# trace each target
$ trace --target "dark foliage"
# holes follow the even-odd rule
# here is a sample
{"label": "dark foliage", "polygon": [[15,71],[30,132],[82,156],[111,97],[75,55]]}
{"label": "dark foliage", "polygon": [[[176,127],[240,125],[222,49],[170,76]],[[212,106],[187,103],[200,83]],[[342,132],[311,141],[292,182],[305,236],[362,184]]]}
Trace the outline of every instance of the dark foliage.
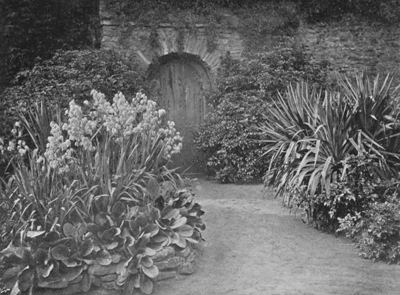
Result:
{"label": "dark foliage", "polygon": [[2,0],[0,15],[3,18],[0,22],[0,36],[1,40],[0,51],[0,88],[7,86],[17,72],[24,69],[30,69],[34,64],[36,58],[47,59],[51,58],[57,49],[71,50],[76,49],[99,47],[99,29],[98,0],[71,1],[61,0]]}

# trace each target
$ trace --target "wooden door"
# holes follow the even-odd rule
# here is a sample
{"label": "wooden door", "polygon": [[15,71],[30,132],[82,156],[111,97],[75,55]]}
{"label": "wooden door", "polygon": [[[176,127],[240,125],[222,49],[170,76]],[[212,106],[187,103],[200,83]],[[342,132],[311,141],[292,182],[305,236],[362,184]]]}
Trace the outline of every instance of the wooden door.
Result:
{"label": "wooden door", "polygon": [[194,137],[194,133],[204,118],[207,111],[207,106],[204,95],[206,91],[210,91],[212,87],[210,76],[208,70],[203,66],[202,62],[194,57],[176,54],[161,62],[157,68],[152,70],[152,76],[159,81],[161,97],[159,102],[162,108],[166,108],[168,120],[173,120],[177,129],[183,137],[183,148],[180,154],[176,155],[172,158],[174,167],[182,167],[182,171],[189,168],[188,172],[200,172],[197,168],[193,166],[193,159],[195,155],[192,142]]}

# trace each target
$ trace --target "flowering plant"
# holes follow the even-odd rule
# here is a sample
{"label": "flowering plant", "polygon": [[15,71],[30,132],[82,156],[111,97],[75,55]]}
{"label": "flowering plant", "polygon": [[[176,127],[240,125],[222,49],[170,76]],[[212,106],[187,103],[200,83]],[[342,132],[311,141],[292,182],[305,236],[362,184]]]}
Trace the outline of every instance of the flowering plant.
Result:
{"label": "flowering plant", "polygon": [[[111,144],[113,148],[111,157],[115,160],[115,153],[126,155],[123,151],[128,147],[137,149],[154,144],[158,147],[157,151],[163,159],[169,160],[172,154],[179,153],[182,147],[182,138],[176,130],[172,121],[168,121],[168,126],[161,129],[162,118],[165,113],[163,109],[157,110],[155,102],[147,98],[141,91],[129,102],[122,93],[115,94],[112,105],[105,99],[105,95],[94,90],[91,93],[93,97],[93,102],[85,101],[82,109],[73,99],[70,103],[70,108],[65,112],[68,117],[68,122],[61,125],[51,122],[51,134],[45,155],[52,168],[58,168],[61,173],[69,169],[70,164],[78,160],[79,151],[86,153],[94,153],[97,157],[101,151],[97,147],[102,143]],[[150,154],[144,153],[142,159]]]}

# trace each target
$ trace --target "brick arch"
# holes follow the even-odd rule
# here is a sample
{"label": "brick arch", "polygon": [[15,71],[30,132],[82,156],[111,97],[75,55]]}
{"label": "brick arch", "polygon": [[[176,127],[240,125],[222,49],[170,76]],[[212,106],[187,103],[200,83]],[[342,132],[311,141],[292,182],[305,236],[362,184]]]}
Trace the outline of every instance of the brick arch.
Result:
{"label": "brick arch", "polygon": [[[233,58],[240,58],[243,50],[241,38],[234,30],[221,31],[215,38],[213,48],[210,48],[209,39],[206,34],[205,26],[201,25],[197,25],[195,29],[184,29],[171,26],[161,26],[156,29],[156,36],[155,40],[151,40],[151,33],[147,29],[147,35],[141,36],[142,42],[132,41],[133,45],[131,48],[124,48],[124,51],[135,51],[138,59],[146,69],[149,67],[155,59],[177,53],[195,56],[205,64],[209,68],[212,73],[216,72],[222,56],[229,52]],[[133,41],[136,36],[132,36]],[[143,34],[145,30],[141,32]]]}

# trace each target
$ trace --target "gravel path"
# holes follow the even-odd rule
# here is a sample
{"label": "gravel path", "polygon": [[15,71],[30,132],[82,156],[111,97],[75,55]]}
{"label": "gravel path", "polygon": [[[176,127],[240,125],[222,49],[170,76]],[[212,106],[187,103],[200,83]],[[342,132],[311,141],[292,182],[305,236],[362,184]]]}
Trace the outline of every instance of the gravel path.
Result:
{"label": "gravel path", "polygon": [[264,193],[262,185],[224,185],[202,180],[195,184],[196,200],[203,205],[205,213],[204,218],[207,228],[203,235],[206,241],[201,255],[197,259],[195,274],[159,282],[155,289],[154,295],[220,295],[226,294],[235,295],[260,294],[310,295],[333,294],[348,295],[385,294],[400,294],[400,266],[373,262],[360,258],[357,250],[349,240],[320,232],[303,224],[298,216],[297,218],[282,207],[279,199],[275,199],[271,193]]}

